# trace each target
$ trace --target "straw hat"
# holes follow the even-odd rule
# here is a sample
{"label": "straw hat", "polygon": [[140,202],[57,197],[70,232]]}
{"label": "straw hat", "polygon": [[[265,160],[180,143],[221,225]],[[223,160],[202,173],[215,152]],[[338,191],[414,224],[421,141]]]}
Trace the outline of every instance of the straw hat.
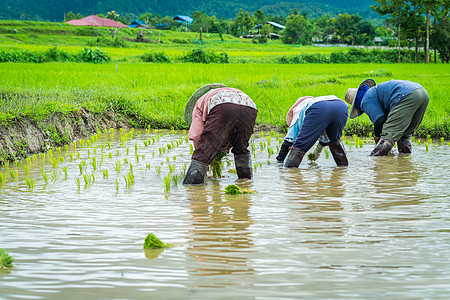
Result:
{"label": "straw hat", "polygon": [[198,99],[210,90],[218,88],[221,88],[228,87],[223,84],[215,83],[214,84],[210,84],[203,86],[194,92],[187,102],[184,112],[185,119],[188,124],[190,125],[192,121],[192,116],[193,110]]}
{"label": "straw hat", "polygon": [[[351,105],[350,112],[350,118],[354,118],[360,115],[358,111],[355,107],[355,99],[359,90],[365,86],[367,86],[370,88],[375,86],[376,84],[374,80],[372,79],[366,79],[360,84],[358,88],[349,88],[346,92],[345,97],[345,101],[349,104]],[[361,95],[364,95],[365,91],[364,93]]]}

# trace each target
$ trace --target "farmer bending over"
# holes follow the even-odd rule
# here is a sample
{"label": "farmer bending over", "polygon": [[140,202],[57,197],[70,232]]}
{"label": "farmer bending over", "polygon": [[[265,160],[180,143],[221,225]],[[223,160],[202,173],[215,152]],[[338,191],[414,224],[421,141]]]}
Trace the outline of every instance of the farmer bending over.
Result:
{"label": "farmer bending over", "polygon": [[328,96],[314,97],[308,96],[299,98],[290,109],[286,117],[287,124],[291,124],[276,159],[280,162],[284,162],[285,167],[293,167],[297,168],[300,164],[305,154],[315,143],[319,138],[319,143],[316,148],[314,153],[313,160],[316,160],[324,146],[329,146],[330,150],[335,161],[338,166],[347,166],[348,162],[345,151],[340,139],[347,121],[348,113],[348,107],[346,103],[333,95]]}
{"label": "farmer bending over", "polygon": [[421,122],[426,110],[429,100],[428,92],[419,84],[414,82],[401,80],[392,80],[376,85],[374,80],[368,78],[360,84],[359,89],[353,88],[349,88],[345,95],[345,100],[351,105],[350,114],[350,118],[354,118],[364,113],[367,114],[374,125],[374,139],[377,144],[370,155],[373,156],[386,156],[397,142],[399,153],[411,153],[411,135],[418,127]]}
{"label": "farmer bending over", "polygon": [[185,112],[186,121],[190,123],[189,139],[193,141],[195,149],[191,159],[191,163],[184,179],[183,184],[199,184],[203,183],[209,166],[221,149],[227,152],[230,146],[235,160],[236,172],[239,178],[252,178],[252,168],[250,152],[248,148],[257,115],[256,105],[250,97],[238,89],[229,88],[221,84],[212,84],[201,87],[193,94],[186,105]]}

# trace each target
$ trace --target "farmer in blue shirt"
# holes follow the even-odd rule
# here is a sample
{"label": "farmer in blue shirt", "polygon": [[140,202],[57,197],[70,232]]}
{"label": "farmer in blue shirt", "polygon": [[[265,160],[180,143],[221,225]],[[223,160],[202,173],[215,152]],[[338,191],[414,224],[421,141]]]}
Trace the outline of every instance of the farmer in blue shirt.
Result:
{"label": "farmer in blue shirt", "polygon": [[392,80],[376,85],[374,80],[368,79],[361,83],[358,89],[354,88],[349,88],[345,95],[345,100],[351,105],[350,114],[350,118],[354,118],[364,113],[367,114],[374,125],[374,132],[373,136],[377,145],[370,155],[373,156],[386,156],[397,142],[399,153],[411,153],[411,135],[417,129],[421,122],[425,113],[429,100],[428,92],[419,84],[414,82],[403,80]]}
{"label": "farmer in blue shirt", "polygon": [[276,157],[277,161],[282,162],[285,167],[298,167],[307,151],[319,140],[312,158],[314,161],[318,158],[324,146],[328,146],[337,165],[340,166],[347,166],[348,162],[345,151],[340,139],[347,121],[348,113],[348,107],[346,103],[333,95],[328,96],[314,97],[308,96],[299,98],[289,111],[286,117],[287,124],[290,124],[288,132],[281,146],[278,156]]}

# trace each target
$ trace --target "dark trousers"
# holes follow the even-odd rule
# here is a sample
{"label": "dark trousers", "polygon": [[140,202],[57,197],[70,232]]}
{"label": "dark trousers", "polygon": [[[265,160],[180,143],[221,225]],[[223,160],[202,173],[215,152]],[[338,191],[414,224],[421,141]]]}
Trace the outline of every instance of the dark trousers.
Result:
{"label": "dark trousers", "polygon": [[205,163],[209,165],[219,151],[230,143],[232,154],[239,154],[248,153],[249,140],[253,133],[255,121],[257,116],[257,110],[253,108],[241,105],[230,103],[224,103],[216,106],[210,111],[206,118],[206,122],[197,147],[193,152],[192,159]]}
{"label": "dark trousers", "polygon": [[319,138],[322,133],[326,132],[331,143],[340,139],[346,124],[348,116],[348,107],[346,103],[340,100],[330,100],[328,101],[321,101],[314,104],[306,111],[303,124],[292,147],[307,152],[315,143]]}

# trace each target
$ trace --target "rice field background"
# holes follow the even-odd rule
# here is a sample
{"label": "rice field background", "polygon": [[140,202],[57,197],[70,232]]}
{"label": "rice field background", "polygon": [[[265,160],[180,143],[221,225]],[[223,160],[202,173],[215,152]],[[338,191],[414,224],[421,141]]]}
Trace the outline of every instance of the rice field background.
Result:
{"label": "rice field background", "polygon": [[[201,64],[181,63],[177,64],[131,63],[118,62],[98,65],[79,63],[48,63],[44,64],[10,63],[0,64],[0,120],[4,122],[25,115],[35,119],[40,119],[55,111],[66,113],[84,107],[99,113],[112,109],[136,116],[143,127],[156,122],[180,129],[188,128],[183,115],[186,102],[195,90],[205,84],[218,82],[242,90],[254,100],[258,108],[257,124],[272,125],[282,128],[285,126],[285,115],[290,106],[301,96],[309,95],[316,96],[334,94],[343,100],[347,88],[355,87],[365,78],[373,78],[377,83],[393,79],[403,79],[418,82],[423,85],[430,95],[430,103],[418,134],[449,138],[450,93],[447,87],[450,77],[450,68],[443,64],[347,64],[331,65],[311,64],[291,65],[269,64]],[[348,133],[366,134],[371,125],[367,116],[348,121]]]}

